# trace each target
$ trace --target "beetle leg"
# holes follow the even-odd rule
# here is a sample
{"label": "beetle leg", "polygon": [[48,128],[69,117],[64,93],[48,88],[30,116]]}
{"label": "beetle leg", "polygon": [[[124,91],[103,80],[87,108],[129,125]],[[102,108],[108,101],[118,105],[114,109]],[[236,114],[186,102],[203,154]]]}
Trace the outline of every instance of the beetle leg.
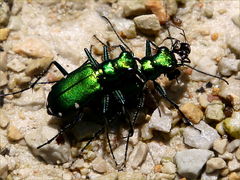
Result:
{"label": "beetle leg", "polygon": [[90,52],[87,48],[84,48],[84,50],[88,58],[88,59],[92,65],[93,65],[96,70],[97,68],[98,70],[99,64],[93,57]]}
{"label": "beetle leg", "polygon": [[81,121],[84,115],[84,113],[79,113],[77,117],[70,123],[66,125],[61,129],[60,130],[56,135],[43,144],[37,147],[37,149],[39,149],[48,144],[49,144],[55,139],[59,136],[63,134],[66,130],[73,128],[76,124],[77,123]]}
{"label": "beetle leg", "polygon": [[106,94],[105,96],[104,94],[103,101],[103,112],[105,123],[105,128],[107,139],[111,154],[115,163],[116,167],[118,166],[117,161],[116,163],[116,159],[114,155],[110,140],[109,135],[109,120],[110,119],[106,118],[106,115],[109,109],[109,99],[110,99],[108,94]]}
{"label": "beetle leg", "polygon": [[37,84],[44,84],[53,83],[51,82],[46,82],[38,83],[38,82],[48,71],[52,65],[55,65],[60,72],[65,76],[69,74],[68,73],[58,62],[54,61],[52,61],[45,71],[42,73],[41,74],[34,82],[30,84],[30,86],[19,91],[14,92],[5,94],[0,94],[0,97],[9,96],[7,95],[12,95],[16,94],[21,93],[29,89],[31,89]]}
{"label": "beetle leg", "polygon": [[153,81],[154,83],[154,85],[159,94],[171,104],[177,109],[182,116],[184,121],[184,123],[188,124],[192,126],[194,125],[191,123],[191,122],[184,114],[180,109],[178,105],[170,99],[168,98],[166,93],[164,89],[155,81]]}

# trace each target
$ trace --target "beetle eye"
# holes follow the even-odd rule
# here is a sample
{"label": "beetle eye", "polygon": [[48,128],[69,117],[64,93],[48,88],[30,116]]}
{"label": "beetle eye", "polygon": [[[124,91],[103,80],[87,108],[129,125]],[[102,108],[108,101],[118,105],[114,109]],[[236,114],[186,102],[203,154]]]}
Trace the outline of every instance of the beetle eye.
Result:
{"label": "beetle eye", "polygon": [[181,49],[184,51],[188,54],[191,52],[191,49],[189,44],[187,43],[181,43]]}

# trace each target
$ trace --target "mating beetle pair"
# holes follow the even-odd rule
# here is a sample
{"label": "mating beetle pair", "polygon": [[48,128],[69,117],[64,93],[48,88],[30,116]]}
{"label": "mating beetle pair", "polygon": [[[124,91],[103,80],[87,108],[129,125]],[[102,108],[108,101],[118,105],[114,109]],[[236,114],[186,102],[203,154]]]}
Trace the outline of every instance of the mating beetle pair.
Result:
{"label": "mating beetle pair", "polygon": [[[119,114],[127,120],[129,127],[126,143],[125,157],[124,162],[126,162],[129,138],[133,135],[133,129],[138,115],[144,104],[144,95],[143,90],[147,81],[152,80],[156,90],[160,95],[174,106],[180,113],[183,117],[185,122],[191,125],[191,123],[180,110],[177,104],[176,104],[170,99],[168,97],[164,89],[155,81],[157,77],[163,74],[167,76],[170,80],[175,79],[180,75],[179,67],[184,66],[191,67],[186,63],[190,63],[188,56],[191,51],[190,46],[186,41],[184,31],[182,32],[186,42],[182,42],[172,37],[165,38],[171,40],[172,44],[171,50],[163,45],[159,47],[148,39],[146,42],[146,55],[141,59],[135,57],[130,49],[124,43],[128,50],[123,46],[119,45],[122,51],[118,57],[114,59],[110,59],[109,56],[108,46],[104,45],[103,48],[103,62],[99,63],[93,58],[91,53],[88,49],[84,49],[88,59],[84,64],[73,72],[69,73],[58,63],[54,61],[50,64],[46,71],[29,87],[18,92],[6,94],[0,94],[0,96],[5,96],[22,92],[35,86],[43,75],[47,72],[51,65],[55,65],[65,77],[55,83],[52,87],[47,99],[47,110],[48,114],[59,117],[63,117],[73,113],[76,116],[64,126],[58,134],[45,143],[39,146],[38,149],[50,143],[65,131],[71,128],[83,119],[85,113],[83,109],[95,101],[100,101],[101,107],[99,107],[104,119],[103,128],[98,131],[95,135],[96,136],[105,129],[109,146],[114,160],[115,158],[111,146],[108,133],[109,127],[112,121],[108,113],[112,111],[110,105],[113,101],[118,108]],[[127,108],[133,99],[135,102],[135,110],[133,114],[133,118],[129,120],[127,113]],[[152,55],[152,49],[155,48],[156,52]],[[179,56],[177,59],[175,55]],[[118,165],[116,161],[114,162]]]}

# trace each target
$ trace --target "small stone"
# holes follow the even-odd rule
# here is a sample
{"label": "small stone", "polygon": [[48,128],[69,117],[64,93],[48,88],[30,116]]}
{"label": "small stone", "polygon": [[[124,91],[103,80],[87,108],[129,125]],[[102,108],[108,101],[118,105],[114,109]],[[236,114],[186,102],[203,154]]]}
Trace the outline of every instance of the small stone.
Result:
{"label": "small stone", "polygon": [[93,170],[99,173],[105,173],[107,170],[107,165],[106,161],[101,157],[99,156],[93,160],[92,163]]}
{"label": "small stone", "polygon": [[7,40],[10,30],[11,29],[5,28],[1,29],[0,30],[0,41],[4,41]]}
{"label": "small stone", "polygon": [[238,67],[240,63],[240,60],[233,59],[227,58],[223,57],[225,58],[222,58],[218,64],[219,70],[220,73],[225,76],[229,76],[233,74],[233,73],[238,71]]}
{"label": "small stone", "polygon": [[24,70],[25,70],[26,67],[24,63],[23,63],[17,59],[14,59],[12,60],[7,63],[8,70],[9,69],[15,72],[20,72]]}
{"label": "small stone", "polygon": [[31,76],[39,75],[41,73],[49,66],[52,60],[49,58],[39,58],[41,59],[36,59],[32,60],[28,66],[27,67],[25,71],[26,75]]}
{"label": "small stone", "polygon": [[[167,7],[165,3],[169,3],[168,2],[152,0],[147,0],[145,4],[147,8],[148,9],[154,14],[156,15],[158,19],[161,24],[165,24],[168,20],[169,22],[170,17],[166,8]],[[176,7],[174,4],[172,11],[173,10],[171,13],[174,13],[174,5]],[[172,1],[171,2],[172,4]]]}
{"label": "small stone", "polygon": [[211,34],[211,38],[214,42],[215,41],[218,39],[219,35],[218,33],[215,33]]}
{"label": "small stone", "polygon": [[8,161],[7,160],[4,156],[0,155],[0,178],[3,178],[4,179],[8,174],[7,175],[8,171]]}
{"label": "small stone", "polygon": [[219,122],[216,126],[216,128],[215,128],[220,135],[225,135],[226,134],[224,130],[223,123],[223,121]]}
{"label": "small stone", "polygon": [[49,144],[47,144],[39,149],[36,148],[44,143],[45,143],[50,139],[55,136],[58,132],[58,130],[52,127],[46,126],[44,126],[37,129],[35,129],[28,131],[24,138],[26,142],[28,147],[31,148],[32,151],[34,155],[39,156],[46,162],[50,164],[64,163],[69,161],[70,159],[71,161],[71,151],[69,143],[65,138],[65,140],[64,144],[58,144],[56,140],[54,140]]}
{"label": "small stone", "polygon": [[159,164],[155,166],[154,167],[154,173],[158,173],[162,171],[161,170],[163,166]]}
{"label": "small stone", "polygon": [[1,76],[0,81],[0,87],[5,86],[8,82],[7,75],[8,74],[0,70],[0,78]]}
{"label": "small stone", "polygon": [[206,173],[206,171],[202,173],[201,176],[201,180],[219,180],[219,176],[218,178],[219,174],[219,171],[216,171],[213,173],[208,174],[210,173]]}
{"label": "small stone", "polygon": [[72,170],[79,170],[84,167],[84,160],[82,159],[77,159],[72,165],[70,168]]}
{"label": "small stone", "polygon": [[214,150],[221,154],[223,154],[225,152],[228,141],[227,139],[217,139],[214,141],[213,148]]}
{"label": "small stone", "polygon": [[162,165],[161,172],[164,173],[168,174],[172,174],[176,173],[176,165],[171,162],[165,162],[167,163],[162,163],[163,167]]}
{"label": "small stone", "polygon": [[215,171],[216,170],[222,169],[226,167],[226,163],[223,159],[219,158],[212,158],[208,160],[206,164],[206,171],[207,173],[211,173]]}
{"label": "small stone", "polygon": [[197,178],[201,171],[203,167],[207,161],[212,155],[213,157],[213,152],[208,150],[196,149],[189,149],[191,150],[187,150],[181,151],[176,153],[175,158],[177,166],[177,172],[182,176],[190,179],[194,179]]}
{"label": "small stone", "polygon": [[131,166],[134,170],[135,169],[141,165],[144,161],[146,158],[148,152],[148,148],[146,144],[142,142],[139,142],[135,147],[129,158],[129,162],[131,162]]}
{"label": "small stone", "polygon": [[227,145],[227,146],[226,150],[231,153],[237,148],[240,146],[240,139],[236,139],[232,141]]}
{"label": "small stone", "polygon": [[133,19],[135,24],[137,28],[138,29],[143,33],[147,35],[148,35],[152,36],[157,34],[159,32],[160,28],[161,28],[158,20],[156,16],[157,15],[151,14],[153,15],[144,15],[138,16]]}
{"label": "small stone", "polygon": [[150,153],[154,162],[154,164],[160,164],[161,161],[163,157],[166,153],[168,151],[169,153],[168,147],[162,143],[157,142],[155,141],[151,141],[151,142],[146,145],[148,145],[149,153],[149,155]]}
{"label": "small stone", "polygon": [[203,117],[203,113],[201,109],[199,108],[200,107],[192,103],[187,103],[185,104],[180,106],[180,109],[184,114],[192,123],[196,124],[200,122],[200,121]]}
{"label": "small stone", "polygon": [[148,140],[152,138],[153,137],[152,130],[153,129],[150,129],[147,123],[143,125],[141,129],[141,138],[144,140]]}
{"label": "small stone", "polygon": [[35,37],[28,37],[17,43],[13,46],[13,51],[20,55],[25,56],[36,58],[46,58],[51,60],[53,59],[53,55],[52,51],[48,45],[47,42],[39,38]]}
{"label": "small stone", "polygon": [[172,174],[158,173],[154,173],[156,174],[150,175],[151,176],[147,179],[156,180],[174,180],[174,179],[176,175]]}
{"label": "small stone", "polygon": [[200,104],[203,108],[206,108],[209,103],[207,94],[201,94],[198,98],[198,100]]}
{"label": "small stone", "polygon": [[134,0],[128,1],[122,0],[119,2],[123,4],[123,15],[126,17],[132,17],[140,15],[145,14],[146,10],[145,5],[143,0]]}
{"label": "small stone", "polygon": [[233,53],[235,53],[238,58],[240,57],[240,43],[239,39],[240,35],[239,33],[233,36],[232,37],[231,34],[229,38],[227,38],[227,44],[230,49]]}
{"label": "small stone", "polygon": [[176,14],[178,10],[178,8],[176,0],[169,0],[165,3],[168,3],[166,5],[167,9],[167,13],[169,16],[173,16],[176,15]]}
{"label": "small stone", "polygon": [[9,20],[10,14],[10,9],[7,3],[6,2],[2,2],[1,0],[0,15],[0,27],[5,26],[7,25]]}
{"label": "small stone", "polygon": [[228,175],[229,173],[229,169],[228,168],[224,168],[226,169],[222,169],[220,172],[220,175],[223,176],[223,177]]}
{"label": "small stone", "polygon": [[10,124],[8,127],[7,132],[7,136],[9,140],[13,141],[17,141],[22,139],[23,138],[23,134],[19,131],[19,129],[15,127],[15,126]]}
{"label": "small stone", "polygon": [[48,6],[55,5],[60,2],[58,1],[60,0],[47,0],[49,1],[41,0],[37,0],[36,2],[44,6]]}
{"label": "small stone", "polygon": [[146,176],[143,174],[139,172],[119,172],[118,175],[118,180],[146,180]]}
{"label": "small stone", "polygon": [[231,137],[238,138],[239,140],[240,136],[240,112],[233,112],[232,117],[228,118],[227,118],[223,121],[223,125],[225,132],[231,136]]}
{"label": "small stone", "polygon": [[[124,163],[125,155],[126,144],[123,144],[119,146],[113,151],[115,158],[115,159],[118,164],[122,164]],[[128,144],[128,148],[127,157],[129,157],[130,151],[131,153],[133,148],[131,144]]]}
{"label": "small stone", "polygon": [[234,159],[228,162],[228,168],[230,172],[236,171],[240,170],[240,163],[235,159]]}
{"label": "small stone", "polygon": [[212,18],[213,16],[213,8],[207,7],[204,9],[204,15],[208,18]]}
{"label": "small stone", "polygon": [[94,180],[118,180],[118,174],[114,172],[115,173],[109,173],[109,174],[94,178]]}
{"label": "small stone", "polygon": [[228,179],[229,180],[240,180],[240,175],[235,172],[233,172],[229,174]]}
{"label": "small stone", "polygon": [[5,114],[5,113],[1,108],[0,110],[0,127],[2,128],[6,128],[9,123],[9,119],[8,118]]}
{"label": "small stone", "polygon": [[231,18],[234,24],[240,28],[240,15],[236,15]]}
{"label": "small stone", "polygon": [[7,70],[7,53],[5,52],[1,52],[0,50],[0,70],[4,72],[5,71]]}
{"label": "small stone", "polygon": [[217,156],[225,160],[232,160],[233,158],[233,154],[226,151],[225,153],[221,155],[221,154]]}
{"label": "small stone", "polygon": [[240,146],[235,153],[235,157],[238,158],[236,159],[240,161]]}
{"label": "small stone", "polygon": [[225,116],[223,111],[224,107],[224,104],[220,101],[215,100],[211,102],[207,107],[205,111],[206,117],[206,118],[216,121],[221,121]]}
{"label": "small stone", "polygon": [[198,148],[201,149],[209,149],[212,147],[215,140],[220,138],[220,137],[215,129],[214,129],[203,121],[200,121],[200,123],[194,126],[196,128],[190,127],[186,127],[184,130],[183,135],[184,139],[184,143],[192,147]]}
{"label": "small stone", "polygon": [[117,26],[117,31],[120,33],[121,37],[127,38],[130,39],[135,38],[137,35],[136,28],[134,22],[131,20],[122,20],[120,21],[119,19],[118,25],[120,26]]}
{"label": "small stone", "polygon": [[21,17],[19,16],[12,16],[8,25],[8,28],[12,31],[16,31],[20,30],[23,23]]}
{"label": "small stone", "polygon": [[240,109],[240,85],[239,80],[238,80],[233,77],[231,77],[227,79],[229,85],[224,82],[223,81],[220,85],[220,90],[219,95],[224,98],[230,100],[232,105],[233,105],[233,109],[236,111],[239,111]]}
{"label": "small stone", "polygon": [[158,131],[167,132],[167,133],[170,132],[171,128],[172,120],[172,115],[171,111],[167,108],[163,106],[159,106],[161,113],[161,115],[159,114],[159,110],[157,109],[154,111],[151,117],[151,119],[148,124],[149,128],[151,128]]}

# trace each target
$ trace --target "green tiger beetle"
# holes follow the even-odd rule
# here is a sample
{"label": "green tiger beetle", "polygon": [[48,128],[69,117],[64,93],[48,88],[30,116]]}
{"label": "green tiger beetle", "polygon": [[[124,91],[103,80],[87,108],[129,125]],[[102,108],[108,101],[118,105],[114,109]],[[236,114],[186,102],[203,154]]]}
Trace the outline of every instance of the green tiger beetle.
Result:
{"label": "green tiger beetle", "polygon": [[[119,39],[124,45],[119,45],[121,52],[117,58],[113,59],[109,59],[109,50],[107,45],[103,45],[103,62],[99,63],[94,59],[90,51],[86,47],[84,50],[88,59],[82,66],[70,73],[68,73],[58,62],[53,61],[45,71],[28,87],[20,91],[7,94],[0,94],[0,97],[20,93],[34,87],[38,82],[48,71],[52,65],[55,65],[64,76],[61,80],[56,82],[52,87],[48,95],[46,108],[49,115],[60,117],[64,117],[70,114],[75,114],[75,118],[71,120],[61,129],[57,135],[53,137],[45,143],[37,147],[38,149],[48,144],[61,135],[68,129],[70,129],[83,119],[85,113],[83,109],[95,101],[100,101],[101,106],[100,110],[103,116],[104,121],[104,125],[85,146],[82,150],[82,152],[92,139],[96,137],[105,130],[111,153],[117,167],[117,164],[111,146],[108,131],[112,120],[108,117],[111,112],[111,103],[113,102],[120,107],[120,114],[126,117],[129,128],[126,143],[124,165],[126,162],[129,139],[133,134],[133,129],[138,115],[144,104],[144,95],[143,91],[144,87],[149,80],[153,81],[156,91],[166,100],[176,108],[183,118],[185,123],[192,125],[179,108],[179,106],[170,99],[168,97],[163,87],[155,81],[162,74],[167,76],[170,80],[175,79],[180,76],[180,72],[179,67],[186,66],[191,68],[201,73],[208,74],[198,70],[188,65],[190,61],[188,57],[191,51],[190,45],[187,43],[184,31],[182,30],[185,41],[184,43],[170,36],[165,39],[171,40],[172,44],[171,49],[164,46],[158,46],[151,41],[146,40],[146,55],[141,59],[135,57],[130,49],[119,36],[114,29],[110,21],[104,16],[110,25]],[[127,114],[126,109],[133,99],[135,102],[135,111],[132,119],[127,118]],[[226,82],[228,82],[219,76],[209,75],[218,78]],[[156,53],[152,54],[152,47],[156,49]]]}

